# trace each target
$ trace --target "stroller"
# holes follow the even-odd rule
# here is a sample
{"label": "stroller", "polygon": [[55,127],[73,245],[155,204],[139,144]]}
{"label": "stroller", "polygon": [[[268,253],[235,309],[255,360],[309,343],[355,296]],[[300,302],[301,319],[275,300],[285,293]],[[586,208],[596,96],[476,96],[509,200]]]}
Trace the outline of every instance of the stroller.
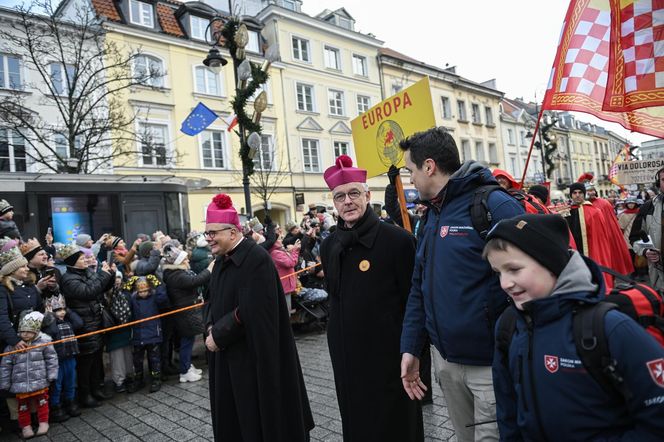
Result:
{"label": "stroller", "polygon": [[291,316],[291,324],[302,326],[313,325],[320,329],[321,331],[325,329],[328,315],[327,303],[328,295],[325,290],[318,288],[303,288],[298,295],[292,297],[293,308],[296,310]]}

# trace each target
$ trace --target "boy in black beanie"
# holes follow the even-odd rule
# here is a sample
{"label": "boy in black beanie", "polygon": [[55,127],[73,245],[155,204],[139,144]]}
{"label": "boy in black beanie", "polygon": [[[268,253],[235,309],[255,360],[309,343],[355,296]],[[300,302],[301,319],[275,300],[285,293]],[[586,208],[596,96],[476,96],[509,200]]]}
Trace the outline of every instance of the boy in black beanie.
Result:
{"label": "boy in black beanie", "polygon": [[[626,401],[619,393],[612,394],[603,389],[584,367],[575,345],[572,317],[581,304],[589,305],[597,303],[604,297],[605,290],[602,275],[594,262],[567,247],[569,237],[565,221],[558,215],[524,215],[499,222],[489,233],[483,255],[499,275],[501,286],[514,302],[499,319],[495,329],[498,342],[492,367],[500,440],[594,440],[599,439],[660,440],[664,430],[664,349],[635,321],[614,309],[604,315],[605,335],[610,355],[631,399]],[[516,318],[516,324],[504,352],[501,348],[501,323],[508,315]]]}

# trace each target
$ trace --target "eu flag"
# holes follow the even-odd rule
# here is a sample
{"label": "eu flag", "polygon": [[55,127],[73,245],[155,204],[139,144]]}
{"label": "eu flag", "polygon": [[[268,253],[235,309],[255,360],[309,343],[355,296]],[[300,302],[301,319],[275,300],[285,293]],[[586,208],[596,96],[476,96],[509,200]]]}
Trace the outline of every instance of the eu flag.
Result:
{"label": "eu flag", "polygon": [[199,103],[192,111],[182,124],[181,127],[181,132],[191,136],[196,135],[208,127],[218,116],[211,110],[202,103]]}

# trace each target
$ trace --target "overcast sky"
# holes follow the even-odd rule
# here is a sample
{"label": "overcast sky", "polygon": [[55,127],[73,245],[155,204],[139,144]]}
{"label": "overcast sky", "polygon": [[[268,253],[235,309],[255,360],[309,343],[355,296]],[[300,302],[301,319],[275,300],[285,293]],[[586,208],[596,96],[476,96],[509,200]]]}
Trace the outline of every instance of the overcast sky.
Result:
{"label": "overcast sky", "polygon": [[[457,73],[473,81],[480,82],[495,78],[499,89],[511,98],[522,97],[527,100],[542,100],[555,54],[563,21],[569,2],[565,0],[436,0],[366,0],[362,1],[340,0],[303,0],[303,11],[313,16],[325,9],[334,10],[344,6],[356,21],[356,30],[365,33],[372,33],[388,47],[430,64],[443,67],[447,64],[457,67]],[[599,124],[637,143],[652,137],[627,131],[619,125],[602,121],[586,114],[577,114],[580,120]],[[10,6],[20,2],[14,0],[0,0],[0,5]]]}

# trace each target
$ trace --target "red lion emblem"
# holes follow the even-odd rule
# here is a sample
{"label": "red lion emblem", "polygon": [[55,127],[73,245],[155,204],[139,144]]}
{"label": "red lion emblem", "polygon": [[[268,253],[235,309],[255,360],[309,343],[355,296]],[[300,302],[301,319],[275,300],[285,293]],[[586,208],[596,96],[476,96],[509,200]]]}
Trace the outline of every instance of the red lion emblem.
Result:
{"label": "red lion emblem", "polygon": [[664,358],[657,359],[646,363],[651,376],[654,382],[660,387],[664,388]]}
{"label": "red lion emblem", "polygon": [[545,355],[544,357],[545,367],[550,373],[554,373],[558,371],[559,365],[558,361],[558,357],[556,356]]}
{"label": "red lion emblem", "polygon": [[440,235],[442,239],[443,238],[448,235],[449,230],[449,226],[442,226],[440,231]]}

